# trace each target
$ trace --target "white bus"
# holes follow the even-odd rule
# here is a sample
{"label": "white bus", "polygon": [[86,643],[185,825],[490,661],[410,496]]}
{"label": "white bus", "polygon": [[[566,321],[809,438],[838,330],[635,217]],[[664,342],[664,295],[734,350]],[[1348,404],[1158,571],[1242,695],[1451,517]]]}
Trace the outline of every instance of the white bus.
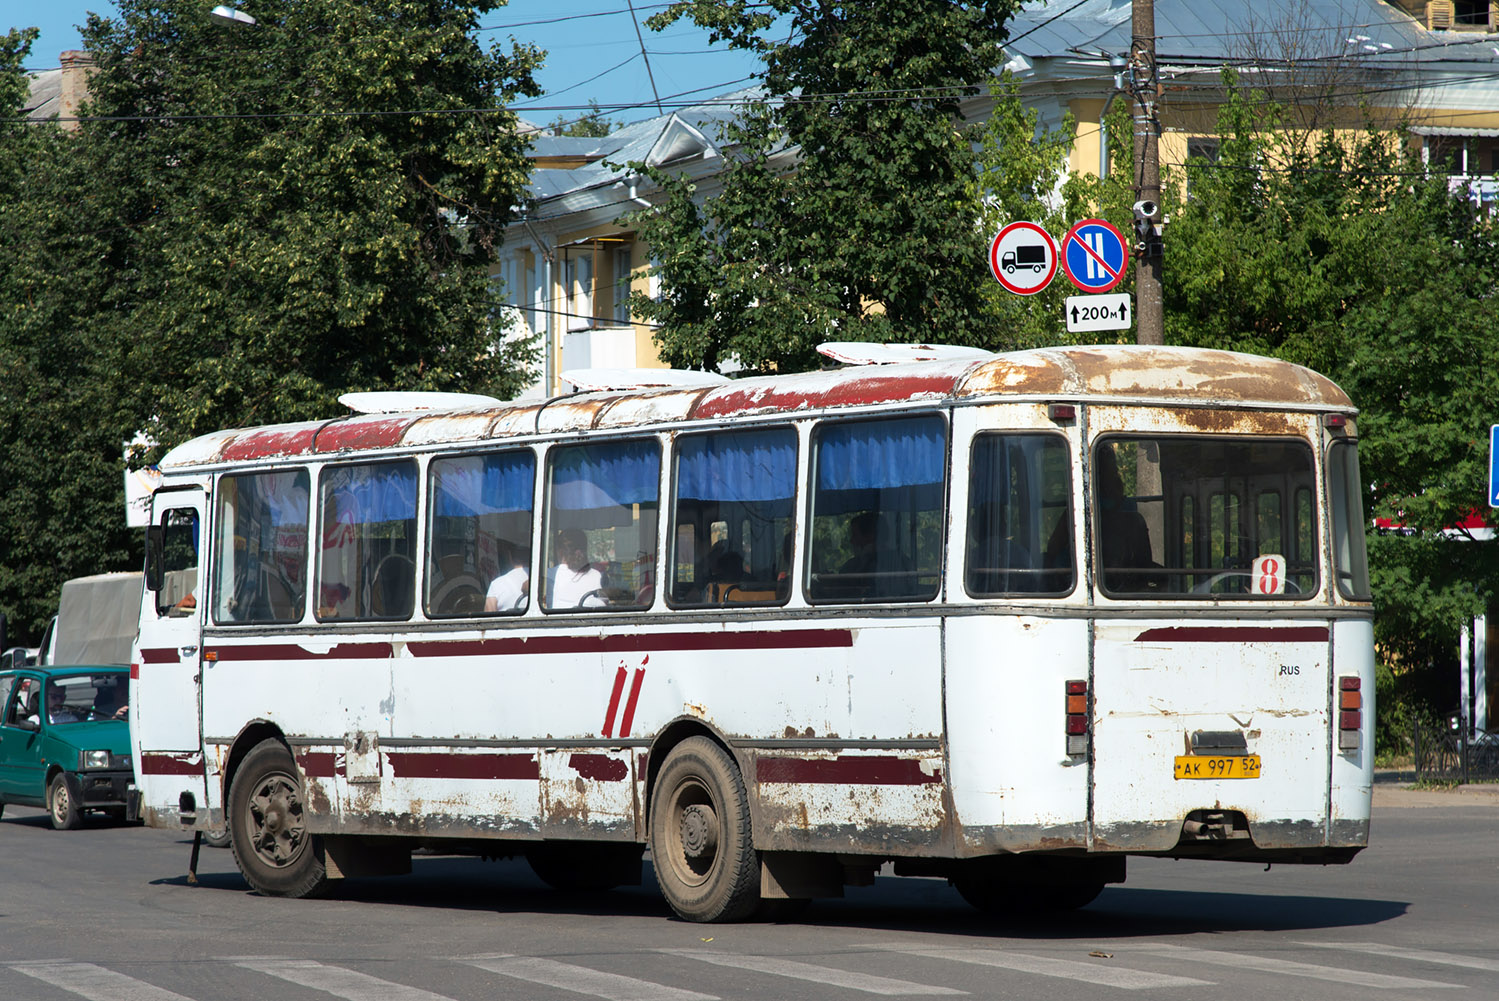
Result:
{"label": "white bus", "polygon": [[1124,878],[1127,855],[1290,863],[1347,863],[1367,842],[1372,782],[1372,621],[1352,404],[1327,378],[1282,361],[1204,349],[1109,347],[1043,349],[968,360],[873,365],[696,387],[594,393],[452,411],[373,414],[204,435],[167,454],[148,532],[147,584],[132,667],[131,717],[140,815],[156,828],[228,833],[250,886],[267,895],[316,896],[341,877],[408,872],[413,849],[526,858],[545,882],[575,889],[639,883],[646,846],[664,897],[687,920],[729,921],[869,882],[877,871],[947,878],[979,908],[1079,907]]}

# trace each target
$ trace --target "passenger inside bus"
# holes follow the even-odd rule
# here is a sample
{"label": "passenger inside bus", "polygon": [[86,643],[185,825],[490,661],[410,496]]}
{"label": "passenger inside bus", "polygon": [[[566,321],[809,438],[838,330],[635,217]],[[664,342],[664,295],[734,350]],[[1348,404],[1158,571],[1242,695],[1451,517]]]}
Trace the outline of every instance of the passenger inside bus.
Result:
{"label": "passenger inside bus", "polygon": [[590,563],[587,550],[587,537],[581,529],[569,528],[557,532],[554,544],[554,557],[558,563],[548,571],[547,596],[548,608],[557,609],[604,607],[607,603],[602,595],[603,581],[602,573]]}
{"label": "passenger inside bus", "polygon": [[839,574],[868,575],[862,580],[850,582],[856,585],[862,584],[866,589],[872,585],[872,575],[877,571],[878,555],[876,544],[878,513],[873,511],[862,511],[849,520],[848,531],[849,544],[853,555],[840,566]]}
{"label": "passenger inside bus", "polygon": [[502,612],[522,609],[526,606],[529,590],[529,576],[530,550],[519,546],[507,547],[509,569],[492,581],[486,592],[484,612]]}
{"label": "passenger inside bus", "polygon": [[1155,582],[1155,576],[1141,571],[1159,566],[1153,560],[1148,528],[1144,519],[1133,507],[1126,497],[1114,450],[1107,446],[1097,449],[1097,476],[1099,516],[1099,546],[1105,589],[1113,591],[1139,591],[1151,588]]}

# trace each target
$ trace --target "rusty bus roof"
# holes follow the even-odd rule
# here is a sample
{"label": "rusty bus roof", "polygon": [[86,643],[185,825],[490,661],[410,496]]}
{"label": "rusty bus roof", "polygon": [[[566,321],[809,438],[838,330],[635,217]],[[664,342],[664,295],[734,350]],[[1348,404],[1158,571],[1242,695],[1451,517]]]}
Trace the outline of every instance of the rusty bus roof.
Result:
{"label": "rusty bus roof", "polygon": [[794,416],[843,408],[968,402],[1010,398],[1096,402],[1102,400],[1162,405],[1235,406],[1353,411],[1349,397],[1330,380],[1302,366],[1261,356],[1199,348],[1116,345],[1044,348],[996,355],[986,360],[855,366],[813,373],[740,379],[723,386],[588,393],[464,410],[348,416],[321,421],[214,432],[177,446],[161,461],[163,470],[291,457],[325,457],[358,452],[472,443],[523,436],[626,429],[682,422],[708,422],[748,416]]}

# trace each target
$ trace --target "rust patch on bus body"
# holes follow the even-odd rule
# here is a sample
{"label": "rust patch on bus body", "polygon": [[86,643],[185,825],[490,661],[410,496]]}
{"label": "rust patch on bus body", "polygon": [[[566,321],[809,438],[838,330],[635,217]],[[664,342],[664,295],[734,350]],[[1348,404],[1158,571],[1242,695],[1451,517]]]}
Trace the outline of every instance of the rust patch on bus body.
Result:
{"label": "rust patch on bus body", "polygon": [[715,419],[772,412],[794,413],[818,409],[943,400],[951,398],[955,388],[975,363],[928,363],[908,365],[872,366],[792,377],[770,377],[745,380],[707,391],[690,415],[696,419]]}
{"label": "rust patch on bus body", "polygon": [[224,461],[241,461],[303,455],[311,452],[317,432],[323,425],[300,424],[271,427],[238,433],[228,440],[220,452],[219,458]]}
{"label": "rust patch on bus body", "polygon": [[959,396],[1022,394],[1062,396],[1084,395],[1313,405],[1339,409],[1351,409],[1351,401],[1336,384],[1312,370],[1280,360],[1233,352],[1190,348],[1121,345],[1074,348],[1050,348],[1002,355],[978,366],[957,392]]}
{"label": "rust patch on bus body", "polygon": [[315,451],[325,454],[339,452],[393,447],[401,442],[405,432],[417,419],[409,415],[405,416],[354,418],[325,425],[316,434],[314,443]]}

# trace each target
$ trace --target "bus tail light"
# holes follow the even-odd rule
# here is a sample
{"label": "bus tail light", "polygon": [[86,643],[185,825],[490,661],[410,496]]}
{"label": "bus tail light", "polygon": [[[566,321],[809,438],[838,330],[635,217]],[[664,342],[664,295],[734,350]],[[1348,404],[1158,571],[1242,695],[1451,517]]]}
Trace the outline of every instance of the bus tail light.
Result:
{"label": "bus tail light", "polygon": [[1362,721],[1362,708],[1361,679],[1356,676],[1344,676],[1339,679],[1338,706],[1339,732],[1339,750],[1357,750],[1359,746]]}
{"label": "bus tail light", "polygon": [[1067,737],[1067,753],[1071,756],[1087,755],[1089,736],[1088,713],[1088,686],[1086,681],[1073,680],[1065,682],[1066,700],[1065,730]]}

